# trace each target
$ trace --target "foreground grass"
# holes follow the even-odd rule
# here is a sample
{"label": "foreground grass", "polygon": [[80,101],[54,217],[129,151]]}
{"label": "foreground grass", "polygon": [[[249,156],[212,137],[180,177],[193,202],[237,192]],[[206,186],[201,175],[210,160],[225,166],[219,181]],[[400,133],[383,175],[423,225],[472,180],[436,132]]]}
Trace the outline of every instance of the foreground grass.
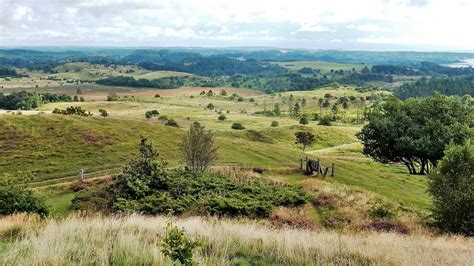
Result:
{"label": "foreground grass", "polygon": [[[230,220],[218,220],[211,218],[192,217],[173,222],[184,229],[188,235],[202,241],[203,247],[195,252],[194,257],[197,264],[208,265],[291,264],[308,265],[330,264],[343,265],[395,264],[400,265],[469,265],[474,259],[474,240],[469,238],[442,236],[437,237],[418,235],[404,236],[391,233],[342,234],[332,231],[322,231],[318,232],[285,228],[275,229],[261,222]],[[147,217],[136,215],[121,217],[83,217],[73,216],[60,220],[50,219],[41,221],[19,215],[0,219],[0,235],[6,236],[16,227],[18,239],[10,244],[10,248],[0,256],[0,263],[6,265],[64,265],[68,264],[83,265],[102,265],[106,264],[125,265],[172,265],[168,258],[162,255],[157,241],[163,236],[166,217]]]}

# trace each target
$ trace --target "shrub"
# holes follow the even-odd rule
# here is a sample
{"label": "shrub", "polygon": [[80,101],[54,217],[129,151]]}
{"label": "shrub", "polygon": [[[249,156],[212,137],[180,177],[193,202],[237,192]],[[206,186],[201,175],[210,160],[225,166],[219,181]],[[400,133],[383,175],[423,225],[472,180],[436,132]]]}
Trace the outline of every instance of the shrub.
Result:
{"label": "shrub", "polygon": [[199,242],[195,240],[190,238],[184,234],[184,230],[179,228],[175,226],[169,221],[165,228],[166,236],[158,242],[161,247],[161,252],[166,256],[170,257],[171,260],[175,262],[178,261],[183,265],[193,265],[193,250],[199,246]]}
{"label": "shrub", "polygon": [[331,120],[332,120],[331,116],[327,115],[323,116],[322,116],[318,124],[321,125],[327,126],[331,126]]}
{"label": "shrub", "polygon": [[156,98],[160,98],[161,97],[160,94],[155,94],[154,98],[155,97]]}
{"label": "shrub", "polygon": [[369,203],[370,207],[369,211],[369,215],[371,218],[382,219],[388,219],[393,218],[396,216],[396,212],[393,208],[393,207],[385,203],[378,201],[374,201]]}
{"label": "shrub", "polygon": [[224,114],[220,114],[222,115],[219,115],[218,119],[219,121],[223,121],[227,119],[225,115]]}
{"label": "shrub", "polygon": [[148,111],[145,113],[145,117],[148,119],[150,119],[150,118],[158,116],[159,114],[158,110],[150,110],[152,111]]}
{"label": "shrub", "polygon": [[104,109],[100,109],[98,110],[101,116],[105,118],[106,117],[108,116],[108,112]]}
{"label": "shrub", "polygon": [[305,117],[301,117],[299,121],[300,124],[303,125],[307,125],[309,122],[307,118]]}
{"label": "shrub", "polygon": [[433,204],[432,211],[436,226],[445,232],[458,233],[470,236],[474,236],[474,145],[470,143],[461,146],[457,145],[449,145],[439,166],[429,177],[429,193],[433,199]]}
{"label": "shrub", "polygon": [[206,108],[211,110],[215,108],[215,106],[211,103],[210,103],[206,106],[208,107]]}
{"label": "shrub", "polygon": [[243,97],[238,97],[237,101],[241,102],[245,100],[244,99]]}
{"label": "shrub", "polygon": [[48,211],[44,202],[44,201],[36,197],[31,191],[27,189],[25,185],[20,182],[21,178],[5,178],[3,176],[0,182],[0,215],[8,215],[20,212],[36,213],[44,216],[48,214]]}
{"label": "shrub", "polygon": [[165,124],[166,126],[179,127],[179,126],[175,120],[174,119],[171,119],[167,120]]}
{"label": "shrub", "polygon": [[271,123],[271,127],[278,127],[279,125],[280,124],[276,121],[272,121]]}
{"label": "shrub", "polygon": [[237,130],[243,130],[246,128],[240,123],[233,123],[231,127],[232,129]]}
{"label": "shrub", "polygon": [[124,211],[141,212],[147,214],[167,213],[171,212],[178,215],[184,212],[195,215],[241,216],[258,217],[268,217],[272,210],[280,206],[291,207],[298,206],[308,201],[308,195],[298,186],[277,184],[269,180],[257,179],[252,178],[243,180],[212,173],[195,173],[181,169],[166,169],[166,163],[158,160],[159,152],[143,138],[140,147],[140,155],[127,166],[123,170],[121,174],[114,176],[112,190],[115,194],[113,205],[113,211]]}

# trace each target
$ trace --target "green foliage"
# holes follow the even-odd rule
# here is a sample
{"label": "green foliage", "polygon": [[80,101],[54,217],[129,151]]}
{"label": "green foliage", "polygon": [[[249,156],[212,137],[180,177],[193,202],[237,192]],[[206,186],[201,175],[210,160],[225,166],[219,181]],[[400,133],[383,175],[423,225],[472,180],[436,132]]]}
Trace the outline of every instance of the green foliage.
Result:
{"label": "green foliage", "polygon": [[295,133],[296,140],[295,143],[301,145],[303,150],[304,152],[306,148],[307,147],[313,144],[316,140],[315,135],[309,132],[305,131],[299,131]]}
{"label": "green foliage", "polygon": [[179,127],[178,123],[173,119],[168,119],[165,123],[166,126]]}
{"label": "green foliage", "polygon": [[454,78],[435,78],[431,79],[423,78],[413,83],[407,83],[401,86],[399,89],[395,90],[395,95],[402,99],[406,99],[410,97],[421,97],[430,96],[434,93],[437,92],[441,93],[445,95],[455,95],[462,96],[466,94],[470,95],[474,95],[474,75],[468,77]]}
{"label": "green foliage", "polygon": [[457,144],[462,144],[472,135],[472,131],[469,127],[472,117],[472,107],[467,107],[455,99],[438,94],[424,99],[411,99],[404,101],[390,99],[383,104],[375,107],[366,112],[365,117],[369,123],[357,135],[364,145],[363,153],[381,163],[403,163],[412,174],[426,174],[429,164],[436,166],[438,160],[443,157],[446,144],[452,141]]}
{"label": "green foliage", "polygon": [[54,114],[69,115],[88,116],[92,116],[92,113],[83,109],[79,106],[71,106],[69,107],[68,107],[64,110],[57,108],[56,108],[51,112]]}
{"label": "green foliage", "polygon": [[177,261],[184,265],[193,265],[193,253],[196,248],[200,246],[199,241],[193,239],[185,235],[184,230],[177,227],[173,225],[171,221],[167,223],[165,230],[165,237],[160,240],[159,244],[161,247],[161,252],[166,256],[170,257],[172,261],[176,262]]}
{"label": "green foliage", "polygon": [[33,92],[22,91],[18,92],[14,92],[8,95],[4,95],[3,93],[0,93],[0,109],[15,110],[29,110],[34,109],[40,106],[44,103],[53,102],[72,102],[72,97],[65,95],[61,95],[46,93],[39,93]]}
{"label": "green foliage", "polygon": [[452,144],[448,146],[442,161],[438,167],[429,177],[429,192],[433,199],[433,205],[432,209],[434,218],[437,226],[442,230],[447,232],[463,234],[469,236],[474,236],[474,145],[469,142],[462,146]]}
{"label": "green foliage", "polygon": [[108,116],[108,112],[104,109],[100,109],[98,110],[101,116],[105,118],[106,117]]}
{"label": "green foliage", "polygon": [[369,202],[370,209],[369,210],[369,215],[371,218],[382,219],[391,219],[395,217],[396,216],[396,212],[393,207],[389,204],[384,202],[378,201],[372,201],[374,202]]}
{"label": "green foliage", "polygon": [[280,124],[276,121],[272,121],[271,123],[271,127],[278,127],[279,125]]}
{"label": "green foliage", "polygon": [[145,117],[148,119],[150,119],[150,118],[159,116],[159,114],[160,114],[158,110],[150,110],[152,111],[148,111],[145,113]]}
{"label": "green foliage", "polygon": [[227,119],[227,117],[223,114],[222,114],[218,116],[218,120],[221,121],[223,121]]}
{"label": "green foliage", "polygon": [[254,179],[247,180],[236,178],[235,179],[216,174],[208,173],[197,174],[189,171],[176,169],[166,169],[165,164],[157,160],[159,153],[143,138],[140,147],[140,156],[125,167],[122,173],[114,177],[114,183],[115,199],[113,205],[114,211],[129,211],[142,212],[147,214],[168,213],[181,214],[185,212],[197,215],[241,216],[258,217],[267,217],[273,209],[282,206],[291,207],[301,205],[307,201],[307,196],[300,187],[292,186],[282,186],[266,180]]}
{"label": "green foliage", "polygon": [[210,103],[207,105],[207,109],[213,110],[215,108],[214,104]]}
{"label": "green foliage", "polygon": [[231,127],[232,129],[237,130],[244,130],[245,128],[241,123],[235,122],[237,123],[233,123]]}
{"label": "green foliage", "polygon": [[151,80],[147,79],[140,79],[136,80],[134,77],[128,76],[111,76],[113,77],[108,77],[104,79],[97,80],[96,83],[103,85],[115,86],[134,87],[143,87],[164,89],[168,89],[177,88],[183,86],[185,82],[186,77],[167,77],[156,79]]}
{"label": "green foliage", "polygon": [[180,146],[181,151],[186,163],[187,167],[194,172],[200,173],[205,171],[213,162],[217,157],[217,148],[215,144],[215,137],[213,133],[209,131],[205,131],[204,127],[198,122],[194,122],[190,127],[190,129],[186,135],[184,135]]}
{"label": "green foliage", "polygon": [[310,124],[309,123],[309,122],[307,118],[305,117],[301,117],[299,121],[299,124],[304,125]]}
{"label": "green foliage", "polygon": [[331,126],[332,124],[331,125],[332,117],[329,115],[325,115],[321,117],[318,124],[321,125],[327,126]]}
{"label": "green foliage", "polygon": [[0,215],[7,215],[22,212],[36,213],[44,216],[48,214],[48,211],[45,204],[43,200],[38,198],[34,195],[32,191],[28,190],[25,183],[28,179],[23,177],[16,178],[7,176],[0,179]]}

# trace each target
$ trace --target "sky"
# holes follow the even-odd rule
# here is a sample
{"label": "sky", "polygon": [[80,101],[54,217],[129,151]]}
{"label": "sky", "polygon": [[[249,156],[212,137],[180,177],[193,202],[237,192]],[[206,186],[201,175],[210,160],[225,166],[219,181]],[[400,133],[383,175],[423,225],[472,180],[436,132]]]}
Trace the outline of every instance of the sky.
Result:
{"label": "sky", "polygon": [[371,50],[453,51],[474,51],[474,0],[287,0],[226,0],[215,1],[209,0],[139,0],[135,1],[117,0],[0,0],[0,46],[111,46],[134,47],[139,46],[168,47],[172,46],[191,47],[239,47],[246,46],[317,49]]}

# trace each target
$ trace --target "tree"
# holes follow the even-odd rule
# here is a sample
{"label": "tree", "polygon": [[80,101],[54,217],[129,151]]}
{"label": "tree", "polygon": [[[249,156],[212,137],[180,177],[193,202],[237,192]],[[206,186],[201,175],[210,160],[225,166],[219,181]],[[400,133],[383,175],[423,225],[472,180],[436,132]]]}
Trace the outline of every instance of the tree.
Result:
{"label": "tree", "polygon": [[316,140],[314,134],[311,133],[306,131],[299,131],[295,133],[295,135],[296,139],[295,144],[298,144],[302,146],[303,153],[305,151],[306,147],[307,147],[313,144]]}
{"label": "tree", "polygon": [[114,92],[109,92],[107,97],[107,101],[117,101],[119,99],[118,95]]}
{"label": "tree", "polygon": [[186,164],[193,172],[200,173],[206,170],[213,162],[217,157],[217,147],[215,144],[215,137],[213,133],[209,131],[205,131],[204,127],[198,122],[194,122],[190,127],[190,129],[187,134],[183,138],[180,146],[181,152],[185,160]]}
{"label": "tree", "polygon": [[211,103],[210,103],[206,106],[208,107],[206,108],[211,110],[215,108],[215,106]]}
{"label": "tree", "polygon": [[421,99],[410,99],[403,101],[392,98],[381,104],[370,109],[365,113],[365,118],[368,122],[357,136],[362,141],[364,154],[381,163],[401,163],[405,165],[411,174],[426,174],[430,168],[435,167],[438,161],[443,157],[446,144],[452,141],[456,144],[462,144],[473,135],[469,125],[471,121],[472,109],[463,105],[460,101],[450,97],[439,95]]}
{"label": "tree", "polygon": [[106,117],[108,116],[108,112],[104,109],[100,109],[98,110],[101,116],[105,118]]}
{"label": "tree", "polygon": [[300,124],[303,125],[307,125],[309,122],[307,118],[305,117],[301,117],[299,121]]}
{"label": "tree", "polygon": [[218,119],[219,121],[223,121],[227,119],[225,115],[224,114],[220,114],[222,115],[219,115]]}
{"label": "tree", "polygon": [[307,102],[305,98],[303,98],[301,102],[301,105],[303,113],[304,115],[304,112]]}
{"label": "tree", "polygon": [[220,95],[223,96],[227,96],[227,94],[226,90],[222,89],[220,92]]}
{"label": "tree", "polygon": [[298,116],[300,112],[300,107],[299,103],[295,103],[293,110],[293,116]]}
{"label": "tree", "polygon": [[437,226],[444,231],[454,233],[460,233],[469,236],[474,236],[474,145],[469,142],[462,146],[456,145],[449,145],[445,152],[445,155],[436,170],[429,175],[429,192],[433,199],[433,203],[432,212]]}

